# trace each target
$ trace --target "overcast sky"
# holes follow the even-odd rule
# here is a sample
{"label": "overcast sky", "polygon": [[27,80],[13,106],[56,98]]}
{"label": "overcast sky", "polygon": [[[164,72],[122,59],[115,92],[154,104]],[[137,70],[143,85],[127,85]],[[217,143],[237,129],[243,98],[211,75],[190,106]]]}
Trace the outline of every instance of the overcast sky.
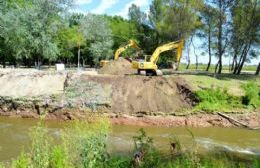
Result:
{"label": "overcast sky", "polygon": [[[123,17],[127,19],[128,12],[128,8],[133,4],[135,4],[140,7],[142,11],[147,12],[148,12],[149,8],[150,5],[152,0],[75,0],[75,7],[73,8],[73,12],[86,13],[91,12],[89,13],[101,14],[114,15],[118,15]],[[207,55],[203,56],[200,55],[201,51],[202,52],[199,48],[200,44],[200,40],[196,39],[195,38],[194,42],[196,50],[195,50],[197,55],[199,55],[199,63],[207,63],[208,59]],[[194,49],[195,48],[191,47],[190,52],[191,58],[191,62],[195,64],[195,56]],[[185,49],[183,52],[183,58],[181,62],[186,62],[185,57],[186,59],[187,52]],[[252,60],[249,64],[253,64],[257,65],[259,61],[260,58]],[[224,58],[223,63],[228,65],[231,59],[227,57],[228,58]],[[218,61],[214,57],[212,63],[214,64]]]}

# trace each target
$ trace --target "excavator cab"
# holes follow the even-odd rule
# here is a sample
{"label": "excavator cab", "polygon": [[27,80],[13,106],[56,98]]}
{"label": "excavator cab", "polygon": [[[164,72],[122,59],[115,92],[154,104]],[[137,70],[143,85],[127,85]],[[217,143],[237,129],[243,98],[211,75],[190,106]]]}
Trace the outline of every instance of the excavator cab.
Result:
{"label": "excavator cab", "polygon": [[165,44],[156,48],[156,50],[155,50],[150,58],[150,59],[148,62],[145,58],[145,61],[132,61],[132,68],[137,69],[138,74],[142,73],[141,72],[141,71],[145,71],[146,75],[149,76],[153,76],[162,75],[162,73],[158,68],[157,64],[160,54],[163,52],[175,49],[177,49],[176,60],[177,63],[179,63],[182,55],[182,51],[184,43],[184,41],[182,40],[178,40],[180,41],[177,41]]}

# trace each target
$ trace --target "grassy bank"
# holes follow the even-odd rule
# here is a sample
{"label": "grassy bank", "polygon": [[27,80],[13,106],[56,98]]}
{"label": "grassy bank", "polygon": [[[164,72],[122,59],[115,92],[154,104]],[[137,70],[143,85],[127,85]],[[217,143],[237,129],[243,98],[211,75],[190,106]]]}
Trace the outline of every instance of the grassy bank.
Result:
{"label": "grassy bank", "polygon": [[249,82],[242,85],[241,86],[244,92],[244,96],[236,96],[229,94],[226,88],[212,88],[200,90],[195,92],[196,96],[198,97],[199,101],[198,105],[195,107],[195,111],[200,110],[209,112],[220,111],[227,112],[240,109],[254,110],[260,108],[260,86],[253,82]]}
{"label": "grassy bank", "polygon": [[[108,153],[106,143],[110,128],[110,124],[105,118],[94,123],[90,123],[81,121],[76,121],[69,123],[65,129],[61,132],[59,144],[55,143],[49,135],[45,126],[42,122],[32,129],[30,133],[32,142],[29,153],[21,153],[19,157],[10,163],[0,164],[2,168],[12,167],[13,168],[25,168],[29,167],[38,168],[70,168],[74,167],[95,168],[128,168],[132,167],[149,168],[154,167],[158,168],[162,167],[166,168],[181,167],[189,168],[198,167],[210,168],[233,167],[259,167],[260,162],[259,158],[250,157],[250,159],[239,159],[232,155],[221,152],[212,153],[206,156],[198,155],[196,141],[193,142],[192,149],[186,151],[178,138],[173,136],[169,141],[169,153],[160,153],[154,146],[153,139],[146,135],[144,131],[140,130],[137,136],[133,137],[134,147],[132,154],[128,155],[112,155]],[[193,137],[192,132],[191,135]]]}
{"label": "grassy bank", "polygon": [[215,111],[224,112],[239,112],[254,111],[260,108],[260,77],[252,75],[241,75],[239,76],[235,75],[225,74],[214,76],[214,74],[204,73],[194,75],[190,74],[184,74],[178,75],[185,79],[200,102],[197,105],[193,110],[196,111],[217,112]]}

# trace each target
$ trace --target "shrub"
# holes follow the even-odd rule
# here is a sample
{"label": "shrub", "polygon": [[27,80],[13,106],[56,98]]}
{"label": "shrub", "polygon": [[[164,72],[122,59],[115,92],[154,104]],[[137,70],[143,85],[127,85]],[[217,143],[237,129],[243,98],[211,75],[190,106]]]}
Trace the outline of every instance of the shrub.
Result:
{"label": "shrub", "polygon": [[28,155],[22,152],[18,158],[12,162],[12,167],[15,168],[28,168],[30,164],[30,159]]}
{"label": "shrub", "polygon": [[200,90],[195,93],[199,100],[200,101],[196,108],[197,110],[210,111],[208,112],[219,111],[225,111],[234,108],[242,107],[241,101],[239,97],[232,96],[228,94],[227,89],[216,88],[212,88],[208,89]]}
{"label": "shrub", "polygon": [[107,120],[101,120],[101,121],[91,124],[84,121],[75,121],[67,128],[65,130],[62,137],[63,141],[63,148],[66,154],[66,159],[71,167],[87,167],[85,168],[99,167],[105,162],[108,157],[106,150],[106,143],[108,135],[109,129],[109,124]]}
{"label": "shrub", "polygon": [[249,82],[247,83],[243,85],[242,84],[242,88],[243,88],[245,92],[245,96],[242,97],[242,103],[245,105],[247,105],[255,107],[255,108],[260,107],[260,86],[258,85],[254,82]]}
{"label": "shrub", "polygon": [[49,135],[48,132],[48,131],[42,122],[38,122],[40,123],[35,127],[32,130],[30,135],[32,140],[31,152],[30,153],[32,167],[38,168],[39,167],[44,168],[48,168],[49,164],[49,157],[51,152],[50,148],[51,149],[52,140]]}
{"label": "shrub", "polygon": [[50,167],[53,168],[65,168],[69,167],[66,160],[66,156],[65,152],[62,147],[63,146],[55,146],[53,150],[50,157]]}

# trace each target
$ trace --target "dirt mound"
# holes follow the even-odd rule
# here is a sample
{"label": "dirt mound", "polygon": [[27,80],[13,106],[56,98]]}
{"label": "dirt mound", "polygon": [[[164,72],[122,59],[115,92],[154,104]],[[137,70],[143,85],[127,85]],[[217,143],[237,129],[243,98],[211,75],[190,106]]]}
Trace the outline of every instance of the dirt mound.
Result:
{"label": "dirt mound", "polygon": [[99,70],[99,74],[103,74],[118,75],[132,74],[136,73],[136,69],[135,71],[131,66],[131,63],[127,60],[123,58],[119,58],[118,60],[111,61],[108,63],[103,67]]}
{"label": "dirt mound", "polygon": [[190,100],[187,99],[187,94],[182,94],[179,88],[180,85],[186,87],[182,79],[175,77],[155,77],[133,76],[84,76],[85,80],[95,82],[100,84],[104,87],[109,87],[112,89],[111,96],[111,111],[117,113],[127,113],[133,115],[155,115],[159,113],[168,113],[175,112],[183,108],[187,108],[191,106]]}

